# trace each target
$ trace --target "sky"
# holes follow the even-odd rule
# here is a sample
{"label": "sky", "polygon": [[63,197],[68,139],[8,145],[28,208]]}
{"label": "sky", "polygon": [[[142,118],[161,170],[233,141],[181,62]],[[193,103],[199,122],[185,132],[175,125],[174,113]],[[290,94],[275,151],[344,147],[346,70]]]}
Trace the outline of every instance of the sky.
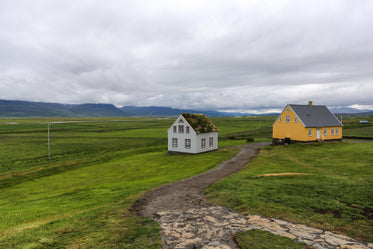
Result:
{"label": "sky", "polygon": [[203,110],[244,111],[260,110],[264,112],[283,108],[287,104],[307,104],[309,100],[329,107],[344,106],[373,109],[373,0],[275,0],[271,1],[261,0],[147,0],[73,0],[0,0],[0,99],[77,104],[82,103],[110,103],[119,106],[133,105],[140,106],[164,106],[176,108]]}

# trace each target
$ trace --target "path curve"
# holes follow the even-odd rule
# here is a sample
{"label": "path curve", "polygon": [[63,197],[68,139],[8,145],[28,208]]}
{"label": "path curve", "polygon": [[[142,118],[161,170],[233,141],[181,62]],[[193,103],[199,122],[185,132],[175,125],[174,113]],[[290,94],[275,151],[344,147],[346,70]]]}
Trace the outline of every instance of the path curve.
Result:
{"label": "path curve", "polygon": [[361,242],[339,235],[276,219],[272,219],[259,216],[246,216],[237,213],[229,208],[215,205],[204,200],[204,191],[210,185],[244,168],[258,153],[261,147],[270,145],[270,141],[243,145],[241,151],[233,158],[221,164],[217,167],[209,171],[185,180],[162,186],[146,193],[134,203],[133,209],[138,215],[154,219],[160,224],[162,244],[163,249],[184,248],[201,248],[205,249],[214,248],[226,248],[239,249],[233,235],[238,232],[254,229],[264,230],[303,242],[316,248],[354,248],[358,249],[365,248],[373,248],[371,244]]}

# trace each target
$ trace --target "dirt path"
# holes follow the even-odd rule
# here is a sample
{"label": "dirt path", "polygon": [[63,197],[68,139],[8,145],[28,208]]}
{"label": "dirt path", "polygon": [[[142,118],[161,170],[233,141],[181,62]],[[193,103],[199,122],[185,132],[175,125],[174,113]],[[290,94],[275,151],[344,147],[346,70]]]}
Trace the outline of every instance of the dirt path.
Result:
{"label": "dirt path", "polygon": [[160,224],[163,249],[182,248],[201,248],[205,249],[212,248],[239,248],[236,243],[233,236],[235,233],[252,229],[261,229],[293,239],[297,241],[301,241],[317,248],[368,248],[372,246],[343,236],[334,234],[316,229],[283,221],[278,219],[273,219],[257,216],[246,216],[239,214],[228,208],[215,205],[204,201],[204,190],[210,185],[240,170],[247,165],[252,158],[256,156],[262,146],[268,146],[271,142],[261,142],[242,146],[242,150],[233,158],[220,165],[216,168],[204,173],[182,181],[167,185],[146,193],[134,203],[133,209],[139,215],[155,219]]}

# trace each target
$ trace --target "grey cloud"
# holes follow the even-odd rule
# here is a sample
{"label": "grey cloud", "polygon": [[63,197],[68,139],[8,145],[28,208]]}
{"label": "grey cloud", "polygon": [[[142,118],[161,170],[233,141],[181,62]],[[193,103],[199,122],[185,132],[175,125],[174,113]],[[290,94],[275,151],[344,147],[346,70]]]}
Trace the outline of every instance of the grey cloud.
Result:
{"label": "grey cloud", "polygon": [[373,55],[373,34],[370,30],[373,23],[373,5],[371,1],[350,2],[333,0],[323,1],[169,1],[124,1],[110,0],[100,4],[96,1],[80,0],[74,2],[37,0],[31,1],[3,1],[0,13],[0,98],[42,101],[56,101],[64,103],[102,102],[120,105],[155,105],[190,108],[210,109],[245,109],[283,106],[287,103],[302,103],[312,98],[315,102],[331,105],[372,105]]}

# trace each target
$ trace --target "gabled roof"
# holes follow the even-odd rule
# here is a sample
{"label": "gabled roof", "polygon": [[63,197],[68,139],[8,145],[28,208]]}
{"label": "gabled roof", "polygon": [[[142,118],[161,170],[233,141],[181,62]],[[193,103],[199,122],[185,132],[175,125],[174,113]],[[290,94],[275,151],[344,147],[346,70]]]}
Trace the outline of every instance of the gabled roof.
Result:
{"label": "gabled roof", "polygon": [[183,113],[181,114],[196,132],[197,134],[202,133],[214,132],[218,132],[218,130],[212,122],[203,114],[197,114]]}
{"label": "gabled roof", "polygon": [[342,124],[337,118],[326,106],[320,105],[297,105],[291,104],[287,106],[289,106],[299,118],[306,128],[307,127],[328,127],[343,126]]}

